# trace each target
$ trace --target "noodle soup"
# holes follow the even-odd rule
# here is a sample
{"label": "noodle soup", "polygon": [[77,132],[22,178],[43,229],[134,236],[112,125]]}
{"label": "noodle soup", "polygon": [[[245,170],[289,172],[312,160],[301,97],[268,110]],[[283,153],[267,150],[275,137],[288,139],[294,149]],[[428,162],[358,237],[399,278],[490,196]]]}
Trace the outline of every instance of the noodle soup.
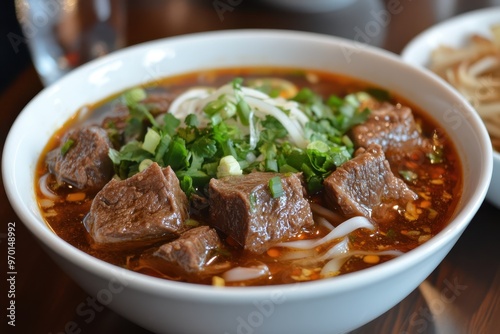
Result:
{"label": "noodle soup", "polygon": [[392,94],[371,84],[328,73],[298,69],[242,68],[198,72],[164,79],[160,83],[134,88],[85,109],[86,119],[68,123],[54,135],[40,158],[37,170],[37,191],[38,201],[47,223],[60,237],[88,254],[121,267],[166,279],[203,284],[234,286],[281,284],[317,280],[357,271],[389,260],[417,247],[437,234],[447,223],[457,204],[462,188],[462,172],[456,150],[446,134],[422,111]]}

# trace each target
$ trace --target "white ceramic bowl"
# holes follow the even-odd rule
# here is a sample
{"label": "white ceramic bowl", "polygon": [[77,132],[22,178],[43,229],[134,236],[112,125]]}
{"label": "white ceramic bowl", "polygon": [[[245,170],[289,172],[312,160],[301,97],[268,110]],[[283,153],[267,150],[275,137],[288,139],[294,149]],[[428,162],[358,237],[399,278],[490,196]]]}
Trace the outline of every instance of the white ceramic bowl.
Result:
{"label": "white ceramic bowl", "polygon": [[[454,47],[459,47],[468,41],[472,34],[480,34],[488,37],[492,36],[489,30],[492,24],[500,24],[500,6],[473,11],[463,14],[442,22],[426,30],[414,38],[403,50],[401,54],[402,58],[407,62],[416,65],[424,67],[428,66],[430,53],[440,45],[448,45]],[[500,152],[493,151],[493,177],[486,198],[490,202],[500,209]]]}
{"label": "white ceramic bowl", "polygon": [[[30,102],[15,121],[5,144],[3,164],[3,177],[10,202],[20,218],[53,258],[89,293],[120,314],[153,332],[189,333],[342,333],[356,328],[379,316],[407,296],[433,271],[453,246],[482,203],[491,177],[491,150],[486,130],[474,111],[458,94],[432,75],[401,61],[398,57],[387,52],[337,38],[293,31],[251,31],[240,30],[207,33],[171,38],[131,47],[85,65],[44,90]],[[49,137],[83,104],[100,100],[124,89],[162,77],[199,69],[253,65],[263,65],[321,69],[347,75],[372,82],[395,92],[426,110],[445,128],[458,148],[463,165],[465,182],[462,197],[451,222],[441,233],[416,249],[400,257],[372,268],[343,276],[314,282],[277,286],[234,288],[221,288],[168,281],[125,270],[96,259],[74,248],[53,234],[43,221],[34,196],[34,169],[38,158]]]}

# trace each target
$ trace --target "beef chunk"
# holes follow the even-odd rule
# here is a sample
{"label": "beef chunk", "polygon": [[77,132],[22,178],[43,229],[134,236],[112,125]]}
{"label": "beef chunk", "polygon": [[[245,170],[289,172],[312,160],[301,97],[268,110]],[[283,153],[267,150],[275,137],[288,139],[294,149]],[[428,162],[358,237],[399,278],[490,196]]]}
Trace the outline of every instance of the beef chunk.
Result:
{"label": "beef chunk", "polygon": [[189,198],[190,204],[190,215],[193,216],[201,217],[205,217],[209,216],[209,202],[207,197],[193,193],[192,193]]}
{"label": "beef chunk", "polygon": [[407,107],[398,105],[397,106],[387,103],[380,104],[380,106],[373,108],[369,118],[363,123],[352,128],[353,141],[357,147],[367,147],[372,144],[377,144],[381,146],[386,155],[389,160],[396,160],[398,156],[402,156],[406,154],[416,147],[420,147],[428,145],[427,141],[421,134],[414,119],[411,109]]}
{"label": "beef chunk", "polygon": [[173,262],[180,266],[183,270],[189,273],[194,273],[202,271],[206,263],[210,258],[212,251],[222,246],[216,230],[207,226],[201,226],[192,229],[184,233],[177,240],[161,245],[153,255],[160,257],[169,262]]}
{"label": "beef chunk", "polygon": [[110,113],[106,115],[102,122],[102,127],[105,129],[115,131],[118,135],[123,135],[124,132],[127,126],[127,122],[130,117],[130,114],[128,109],[125,105],[119,104],[114,107],[114,109]]}
{"label": "beef chunk", "polygon": [[372,217],[373,211],[379,208],[382,203],[393,202],[403,204],[418,197],[404,182],[393,174],[382,150],[379,145],[374,144],[365,149],[358,149],[354,158],[348,161],[335,170],[330,176],[325,179],[324,184],[327,202],[333,206],[339,205],[346,216],[359,216]]}
{"label": "beef chunk", "polygon": [[[247,175],[226,177],[221,179],[211,179],[209,186],[209,208],[212,225],[231,237],[245,249],[255,253],[262,253],[274,244],[284,240],[296,234],[304,227],[309,227],[313,225],[312,215],[308,201],[303,197],[303,189],[300,178],[297,174],[283,175],[285,174],[255,172]],[[284,193],[281,197],[272,198],[269,188],[269,180],[277,175],[281,177],[281,181]]]}
{"label": "beef chunk", "polygon": [[167,112],[170,105],[173,100],[177,97],[177,93],[153,92],[148,94],[148,95],[141,103],[148,105],[150,112],[154,115],[163,114]]}
{"label": "beef chunk", "polygon": [[79,189],[88,189],[97,190],[103,187],[111,178],[113,174],[112,160],[108,156],[108,152],[111,145],[105,130],[96,126],[89,126],[70,130],[61,140],[61,146],[51,151],[47,154],[46,161],[50,173],[55,175],[57,182],[61,183],[65,182]]}
{"label": "beef chunk", "polygon": [[153,239],[167,239],[177,237],[188,228],[184,223],[188,216],[188,199],[180,187],[179,182],[173,170],[169,167],[162,169],[155,163],[145,170],[127,179],[120,181],[113,179],[97,194],[92,203],[90,211],[85,220],[86,227],[95,242],[99,244],[109,244],[123,242],[143,241]]}

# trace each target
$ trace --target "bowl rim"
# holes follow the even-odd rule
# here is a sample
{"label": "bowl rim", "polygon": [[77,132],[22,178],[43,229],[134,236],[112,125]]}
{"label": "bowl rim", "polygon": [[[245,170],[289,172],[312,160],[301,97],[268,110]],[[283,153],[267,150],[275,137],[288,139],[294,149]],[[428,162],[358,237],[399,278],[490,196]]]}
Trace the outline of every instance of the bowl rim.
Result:
{"label": "bowl rim", "polygon": [[[448,225],[438,234],[425,243],[395,259],[364,270],[332,278],[309,282],[271,286],[243,287],[227,287],[223,289],[213,286],[171,281],[149,276],[118,267],[98,259],[75,248],[52,232],[48,227],[38,223],[17,194],[13,174],[13,168],[6,157],[16,155],[17,146],[15,133],[29,115],[28,111],[46,94],[56,85],[63,85],[71,77],[81,75],[91,69],[111,60],[116,59],[127,53],[138,52],[151,46],[180,41],[194,41],[199,38],[210,38],[245,37],[266,39],[270,36],[291,39],[297,42],[302,40],[317,43],[325,43],[329,45],[352,45],[353,41],[333,36],[300,31],[269,29],[240,29],[198,33],[169,37],[132,46],[115,52],[103,58],[94,60],[76,69],[52,85],[44,89],[33,98],[20,113],[13,124],[5,142],[2,163],[2,174],[8,199],[22,222],[39,241],[52,250],[60,254],[65,259],[102,278],[109,279],[118,274],[139,289],[153,293],[180,297],[186,300],[205,300],[214,303],[238,303],[244,300],[254,300],[258,298],[268,298],[269,294],[278,289],[287,295],[288,300],[320,297],[324,295],[325,290],[333,290],[347,292],[366,284],[367,279],[380,280],[392,275],[393,270],[403,267],[409,267],[411,263],[423,261],[423,255],[437,250],[452,239],[459,236],[468,224],[484,199],[492,170],[492,159],[487,159],[482,168],[483,175],[474,192],[475,198],[465,204]],[[432,73],[407,63],[391,52],[370,46],[364,46],[363,51],[374,57],[384,58],[433,82],[442,86],[441,79]],[[487,145],[484,127],[469,105],[465,110],[469,113],[482,145]],[[444,91],[463,104],[464,98],[449,87],[441,87]],[[491,151],[485,150],[486,158],[491,158]]]}

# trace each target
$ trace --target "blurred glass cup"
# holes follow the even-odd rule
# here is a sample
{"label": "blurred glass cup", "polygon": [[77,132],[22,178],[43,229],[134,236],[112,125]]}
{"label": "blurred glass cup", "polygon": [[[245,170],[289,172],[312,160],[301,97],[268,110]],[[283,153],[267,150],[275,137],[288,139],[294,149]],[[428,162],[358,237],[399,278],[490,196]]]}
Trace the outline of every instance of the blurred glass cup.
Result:
{"label": "blurred glass cup", "polygon": [[28,45],[34,65],[44,85],[49,85],[73,69],[86,62],[109,53],[125,45],[125,29],[126,9],[124,0],[15,0],[17,17],[23,31],[24,38]]}

